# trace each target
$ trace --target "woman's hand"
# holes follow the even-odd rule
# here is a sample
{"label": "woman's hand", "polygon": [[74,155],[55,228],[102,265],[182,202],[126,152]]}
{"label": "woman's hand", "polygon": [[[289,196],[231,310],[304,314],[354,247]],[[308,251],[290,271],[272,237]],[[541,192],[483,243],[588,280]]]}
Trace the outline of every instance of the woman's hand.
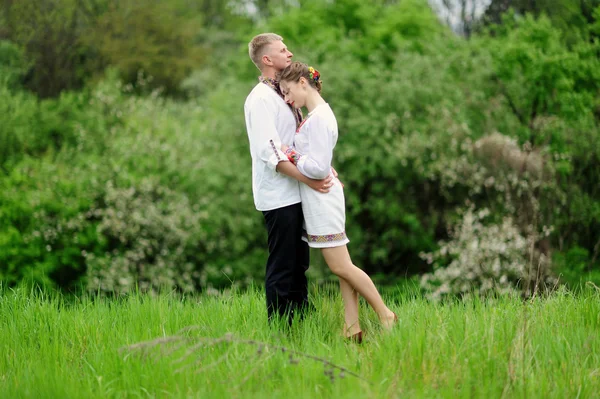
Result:
{"label": "woman's hand", "polygon": [[288,145],[282,144],[281,149],[281,151],[285,153],[286,151],[289,147]]}

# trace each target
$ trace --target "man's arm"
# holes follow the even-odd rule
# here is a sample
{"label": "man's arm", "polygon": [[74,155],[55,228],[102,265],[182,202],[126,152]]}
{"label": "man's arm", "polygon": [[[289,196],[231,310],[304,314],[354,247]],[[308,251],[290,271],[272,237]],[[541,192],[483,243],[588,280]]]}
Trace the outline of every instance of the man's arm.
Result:
{"label": "man's arm", "polygon": [[307,177],[300,172],[295,165],[288,161],[282,161],[278,163],[276,168],[277,172],[281,173],[293,178],[315,190],[322,193],[327,193],[332,185],[332,177],[330,176],[324,179],[320,180],[311,179]]}
{"label": "man's arm", "polygon": [[270,169],[275,170],[278,163],[283,160],[287,160],[285,154],[279,150],[281,143],[276,127],[275,122],[276,106],[271,102],[264,98],[258,98],[245,106],[246,122],[252,155],[264,162]]}

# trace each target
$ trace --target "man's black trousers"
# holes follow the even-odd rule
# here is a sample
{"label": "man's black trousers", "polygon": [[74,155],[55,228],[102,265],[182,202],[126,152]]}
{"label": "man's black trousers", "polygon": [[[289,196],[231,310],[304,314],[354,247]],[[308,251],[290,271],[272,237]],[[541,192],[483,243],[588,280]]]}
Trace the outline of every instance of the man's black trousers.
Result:
{"label": "man's black trousers", "polygon": [[269,254],[266,269],[266,278],[265,282],[267,309],[269,321],[276,315],[287,318],[290,324],[294,315],[299,312],[303,312],[308,307],[308,293],[307,280],[305,273],[309,266],[309,246],[301,239],[303,230],[303,216],[301,203],[292,205],[263,212],[268,232],[268,244]]}

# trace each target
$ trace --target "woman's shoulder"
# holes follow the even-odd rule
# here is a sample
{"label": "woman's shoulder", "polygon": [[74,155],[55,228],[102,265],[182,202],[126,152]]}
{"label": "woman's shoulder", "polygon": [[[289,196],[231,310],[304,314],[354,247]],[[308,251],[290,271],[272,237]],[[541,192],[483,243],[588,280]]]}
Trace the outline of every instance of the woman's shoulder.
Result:
{"label": "woman's shoulder", "polygon": [[320,117],[323,121],[328,127],[328,128],[333,130],[337,130],[337,120],[333,111],[328,103],[325,103],[320,107],[319,114]]}
{"label": "woman's shoulder", "polygon": [[335,116],[331,108],[328,103],[325,103],[320,105],[311,113],[310,118],[324,122],[335,122],[336,120]]}

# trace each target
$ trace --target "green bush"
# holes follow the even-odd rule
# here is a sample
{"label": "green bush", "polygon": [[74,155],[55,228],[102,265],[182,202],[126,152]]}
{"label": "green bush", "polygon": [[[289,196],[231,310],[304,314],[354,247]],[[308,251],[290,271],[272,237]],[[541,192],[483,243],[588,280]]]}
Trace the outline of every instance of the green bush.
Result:
{"label": "green bush", "polygon": [[[24,278],[69,289],[83,283],[88,289],[106,291],[127,291],[137,286],[142,289],[157,289],[164,286],[185,291],[200,288],[247,284],[264,274],[265,232],[260,214],[253,209],[250,182],[246,174],[249,156],[242,115],[232,115],[218,104],[231,102],[229,93],[224,90],[214,92],[205,102],[180,103],[155,97],[146,98],[125,96],[114,75],[90,92],[85,112],[72,114],[69,120],[74,127],[76,143],[39,156],[25,156],[1,181],[0,273],[4,281],[12,285]],[[48,109],[61,109],[61,102],[73,98],[65,94]],[[98,117],[105,123],[93,123]]]}
{"label": "green bush", "polygon": [[83,2],[71,0],[63,0],[40,3],[34,0],[4,1],[1,9],[4,19],[3,30],[0,34],[23,48],[27,59],[31,62],[31,69],[27,75],[23,77],[24,85],[43,97],[50,97],[57,96],[62,90],[74,90],[83,86],[86,73],[85,69],[86,65],[85,58],[88,53],[85,45],[82,41],[90,21]]}
{"label": "green bush", "polygon": [[14,89],[18,87],[23,76],[27,70],[27,64],[22,49],[10,41],[0,40],[0,87],[6,87],[10,89]]}
{"label": "green bush", "polygon": [[600,179],[600,130],[598,126],[600,98],[600,75],[599,42],[584,39],[570,46],[563,42],[559,31],[545,18],[534,19],[529,16],[496,37],[483,41],[491,49],[494,62],[494,78],[496,91],[509,110],[500,123],[512,120],[511,129],[500,126],[501,131],[508,132],[527,148],[546,152],[545,161],[556,173],[554,180],[556,187],[539,198],[540,212],[544,220],[553,225],[555,233],[551,237],[553,246],[567,252],[580,246],[589,251],[587,270],[593,267],[593,259],[598,259],[600,230],[600,187],[597,183]]}
{"label": "green bush", "polygon": [[58,98],[40,100],[33,94],[19,90],[14,91],[0,85],[0,165],[6,171],[25,156],[39,157],[46,156],[51,157],[64,148],[91,151],[101,151],[106,146],[104,133],[118,125],[124,110],[112,109],[113,103],[119,99],[112,95],[120,96],[122,94],[103,92],[103,87],[100,83],[93,97],[88,90],[61,93]]}
{"label": "green bush", "polygon": [[79,215],[67,223],[81,231],[91,221],[97,221],[96,233],[106,250],[103,254],[86,253],[87,279],[87,289],[94,291],[103,291],[109,293],[120,293],[134,290],[136,287],[142,291],[164,288],[172,289],[177,288],[183,291],[191,292],[199,287],[199,272],[192,261],[196,258],[195,253],[205,251],[201,244],[205,242],[200,224],[207,215],[201,212],[195,212],[185,195],[173,192],[160,185],[155,179],[146,178],[139,185],[126,188],[116,188],[111,181],[107,182],[103,198],[85,213],[85,218]]}
{"label": "green bush", "polygon": [[429,297],[435,300],[439,300],[451,295],[468,295],[475,294],[484,296],[515,293],[525,296],[531,296],[541,291],[547,291],[556,287],[558,281],[550,268],[551,263],[549,258],[535,248],[535,244],[541,239],[534,235],[524,236],[511,218],[505,218],[501,223],[495,224],[484,223],[490,211],[486,209],[476,211],[470,207],[464,213],[460,222],[450,232],[451,240],[441,243],[440,248],[434,252],[422,255],[430,264],[434,264],[435,272],[424,274],[421,278],[421,286],[429,292]]}
{"label": "green bush", "polygon": [[555,266],[556,273],[561,282],[565,283],[572,287],[583,286],[586,282],[590,281],[596,284],[600,284],[600,270],[590,267],[590,261],[591,257],[588,250],[575,245],[565,252],[556,252],[553,257],[553,262]]}
{"label": "green bush", "polygon": [[168,95],[179,92],[181,82],[196,68],[200,67],[206,58],[207,50],[197,43],[198,27],[204,25],[200,14],[195,13],[190,16],[185,13],[177,12],[177,2],[159,1],[128,1],[109,1],[106,11],[98,16],[85,39],[88,46],[95,49],[99,56],[95,61],[100,65],[93,69],[100,70],[106,65],[110,65],[118,69],[124,82],[136,86],[141,76],[147,81],[147,87],[164,90]]}
{"label": "green bush", "polygon": [[[548,279],[555,272],[574,283],[579,275],[590,276],[600,257],[600,186],[599,76],[598,43],[587,39],[567,46],[555,27],[545,19],[523,18],[490,35],[480,34],[465,42],[444,29],[423,1],[363,3],[353,0],[330,3],[305,1],[302,8],[288,8],[259,26],[261,30],[281,33],[297,58],[319,68],[324,80],[324,95],[338,117],[340,136],[333,163],[345,185],[348,233],[353,260],[373,274],[395,276],[433,272],[432,265],[420,258],[419,253],[438,253],[439,245],[468,245],[446,227],[460,225],[466,208],[490,210],[480,230],[491,235],[506,220],[512,221],[504,230],[515,240],[533,238],[534,252],[544,256]],[[213,68],[188,77],[182,89],[202,96],[184,102],[166,98],[142,80],[122,85],[114,71],[88,89],[41,101],[17,89],[0,86],[0,146],[4,174],[0,178],[0,276],[11,285],[26,277],[70,289],[81,283],[92,290],[121,291],[167,287],[183,291],[246,284],[265,275],[266,233],[261,214],[254,209],[251,191],[251,164],[243,116],[243,102],[259,73],[247,57],[245,42],[232,55],[225,52]],[[480,262],[493,267],[496,255],[489,253],[457,267]],[[188,73],[187,67],[170,71],[178,75],[169,85]],[[4,59],[14,59],[18,51],[9,45]],[[441,256],[436,263],[439,270],[453,261]],[[516,247],[512,260],[529,254]],[[148,27],[164,33],[156,19]],[[514,287],[519,273],[506,280]],[[368,23],[373,17],[382,22],[376,26]]]}
{"label": "green bush", "polygon": [[0,180],[0,277],[8,284],[15,284],[25,277],[46,285],[57,284],[64,288],[73,288],[85,271],[84,251],[91,253],[102,249],[97,243],[95,224],[91,223],[78,230],[71,229],[67,221],[91,207],[102,187],[102,173],[107,167],[97,161],[109,142],[110,134],[119,124],[124,110],[117,110],[116,101],[123,102],[121,92],[112,80],[99,86],[92,92],[64,93],[57,99],[37,100],[33,95],[21,92],[1,97],[0,106],[8,105],[10,112],[0,113],[0,118],[5,118],[0,128],[1,136],[11,138],[18,146],[8,150],[4,159],[5,172]]}

